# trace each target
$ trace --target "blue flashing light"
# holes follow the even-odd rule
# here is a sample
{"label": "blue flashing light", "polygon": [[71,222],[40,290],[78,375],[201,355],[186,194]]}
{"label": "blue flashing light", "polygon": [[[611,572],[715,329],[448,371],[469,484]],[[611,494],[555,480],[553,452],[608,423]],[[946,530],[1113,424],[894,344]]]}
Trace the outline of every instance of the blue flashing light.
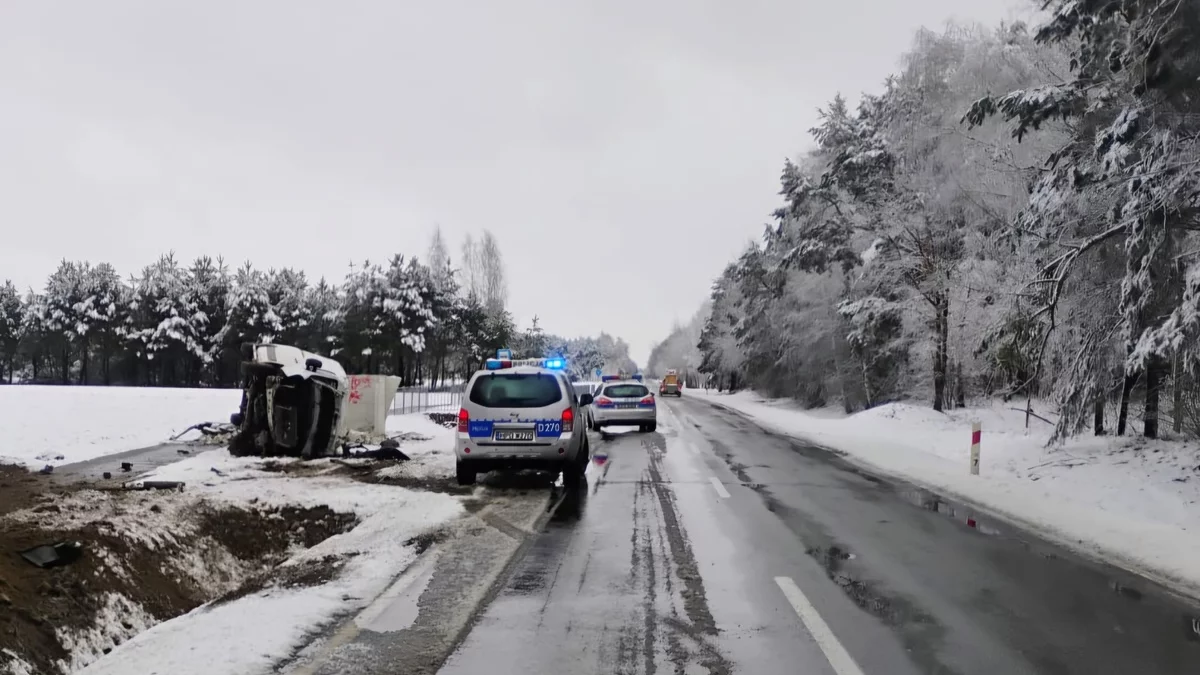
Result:
{"label": "blue flashing light", "polygon": [[551,358],[545,360],[544,367],[548,369],[563,369],[565,366],[565,360],[560,358]]}
{"label": "blue flashing light", "polygon": [[512,367],[512,364],[510,360],[493,359],[487,359],[485,363],[485,370],[495,370]]}
{"label": "blue flashing light", "polygon": [[615,381],[621,378],[616,375],[604,375],[601,379],[602,382],[606,382]]}
{"label": "blue flashing light", "polygon": [[643,375],[639,373],[632,376],[632,379],[639,382],[643,381]]}

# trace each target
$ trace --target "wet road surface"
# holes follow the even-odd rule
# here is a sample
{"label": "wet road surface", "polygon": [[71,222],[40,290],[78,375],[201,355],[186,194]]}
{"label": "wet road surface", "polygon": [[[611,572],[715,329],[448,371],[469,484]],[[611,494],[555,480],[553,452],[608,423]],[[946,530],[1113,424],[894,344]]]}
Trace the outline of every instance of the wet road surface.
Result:
{"label": "wet road surface", "polygon": [[596,445],[586,496],[565,502],[528,549],[440,672],[446,675],[485,673],[834,673],[838,675],[926,673],[995,674],[1034,673],[1200,673],[1200,608],[1137,576],[1086,560],[937,495],[865,473],[836,455],[763,430],[737,413],[686,397],[660,405],[659,433],[619,433]]}

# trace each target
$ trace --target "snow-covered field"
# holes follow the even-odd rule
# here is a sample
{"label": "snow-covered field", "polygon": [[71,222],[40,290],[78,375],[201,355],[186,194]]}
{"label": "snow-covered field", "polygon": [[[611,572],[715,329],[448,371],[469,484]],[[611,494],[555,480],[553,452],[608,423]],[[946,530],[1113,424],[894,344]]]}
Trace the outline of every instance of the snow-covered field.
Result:
{"label": "snow-covered field", "polygon": [[[944,414],[911,404],[890,404],[849,416],[822,411],[804,412],[786,401],[766,400],[750,392],[731,395],[709,393],[707,400],[743,412],[775,430],[831,448],[913,482],[986,507],[1024,525],[1034,527],[1072,548],[1101,556],[1148,575],[1195,590],[1200,588],[1200,445],[1195,442],[1147,441],[1135,438],[1081,437],[1059,447],[1046,447],[1052,426],[1034,418],[1026,431],[1024,414],[1010,409],[1020,404],[997,404],[989,408],[957,410]],[[982,422],[981,467],[979,476],[969,475],[971,421]],[[691,396],[706,396],[699,390],[692,390]]]}
{"label": "snow-covered field", "polygon": [[[319,585],[287,588],[269,588],[226,603],[211,603],[143,632],[79,672],[89,675],[112,675],[128,673],[171,673],[175,675],[235,675],[270,672],[276,663],[305,645],[311,636],[339,616],[361,610],[388,587],[417,555],[409,540],[458,516],[463,510],[458,500],[448,495],[389,486],[371,485],[336,476],[289,477],[285,472],[263,470],[263,459],[231,458],[224,450],[211,450],[147,474],[146,479],[185,481],[187,493],[211,500],[249,506],[328,506],[338,512],[354,512],[361,521],[354,529],[294,554],[282,568],[335,557],[345,562],[333,580]],[[297,460],[274,460],[278,463],[291,463]]]}
{"label": "snow-covered field", "polygon": [[195,423],[206,421],[227,422],[240,403],[241,390],[232,389],[177,389],[167,388],[0,385],[0,427],[3,431],[3,443],[0,447],[0,463],[22,464],[33,468],[82,461],[105,455],[151,446],[164,441]]}

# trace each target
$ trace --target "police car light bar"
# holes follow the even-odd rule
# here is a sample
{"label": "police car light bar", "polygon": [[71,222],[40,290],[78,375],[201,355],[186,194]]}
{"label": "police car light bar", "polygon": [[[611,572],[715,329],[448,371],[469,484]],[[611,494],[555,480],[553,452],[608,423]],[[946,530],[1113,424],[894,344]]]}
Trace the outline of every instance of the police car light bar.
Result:
{"label": "police car light bar", "polygon": [[604,382],[619,380],[619,376],[615,375],[605,375],[601,377],[601,381]]}
{"label": "police car light bar", "polygon": [[485,370],[496,370],[515,367],[528,366],[557,370],[565,368],[565,359],[560,358],[542,359],[523,359],[515,360],[508,358],[490,358],[485,361]]}

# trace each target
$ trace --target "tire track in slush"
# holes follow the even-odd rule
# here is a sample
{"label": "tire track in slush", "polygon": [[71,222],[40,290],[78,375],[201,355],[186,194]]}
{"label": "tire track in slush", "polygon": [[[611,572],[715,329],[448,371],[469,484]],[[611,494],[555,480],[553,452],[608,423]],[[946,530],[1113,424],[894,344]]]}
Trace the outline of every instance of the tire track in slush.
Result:
{"label": "tire track in slush", "polygon": [[[648,480],[642,484],[654,495],[662,525],[660,532],[665,538],[670,557],[666,573],[670,574],[669,562],[674,562],[675,576],[683,583],[680,591],[685,617],[664,617],[664,624],[697,645],[699,665],[712,675],[730,675],[733,666],[712,643],[719,632],[708,604],[702,578],[689,540],[677,514],[674,494],[663,478],[661,444],[646,443],[650,456],[647,470]],[[677,639],[668,639],[668,655],[676,666],[677,672],[683,672],[691,658]]]}

